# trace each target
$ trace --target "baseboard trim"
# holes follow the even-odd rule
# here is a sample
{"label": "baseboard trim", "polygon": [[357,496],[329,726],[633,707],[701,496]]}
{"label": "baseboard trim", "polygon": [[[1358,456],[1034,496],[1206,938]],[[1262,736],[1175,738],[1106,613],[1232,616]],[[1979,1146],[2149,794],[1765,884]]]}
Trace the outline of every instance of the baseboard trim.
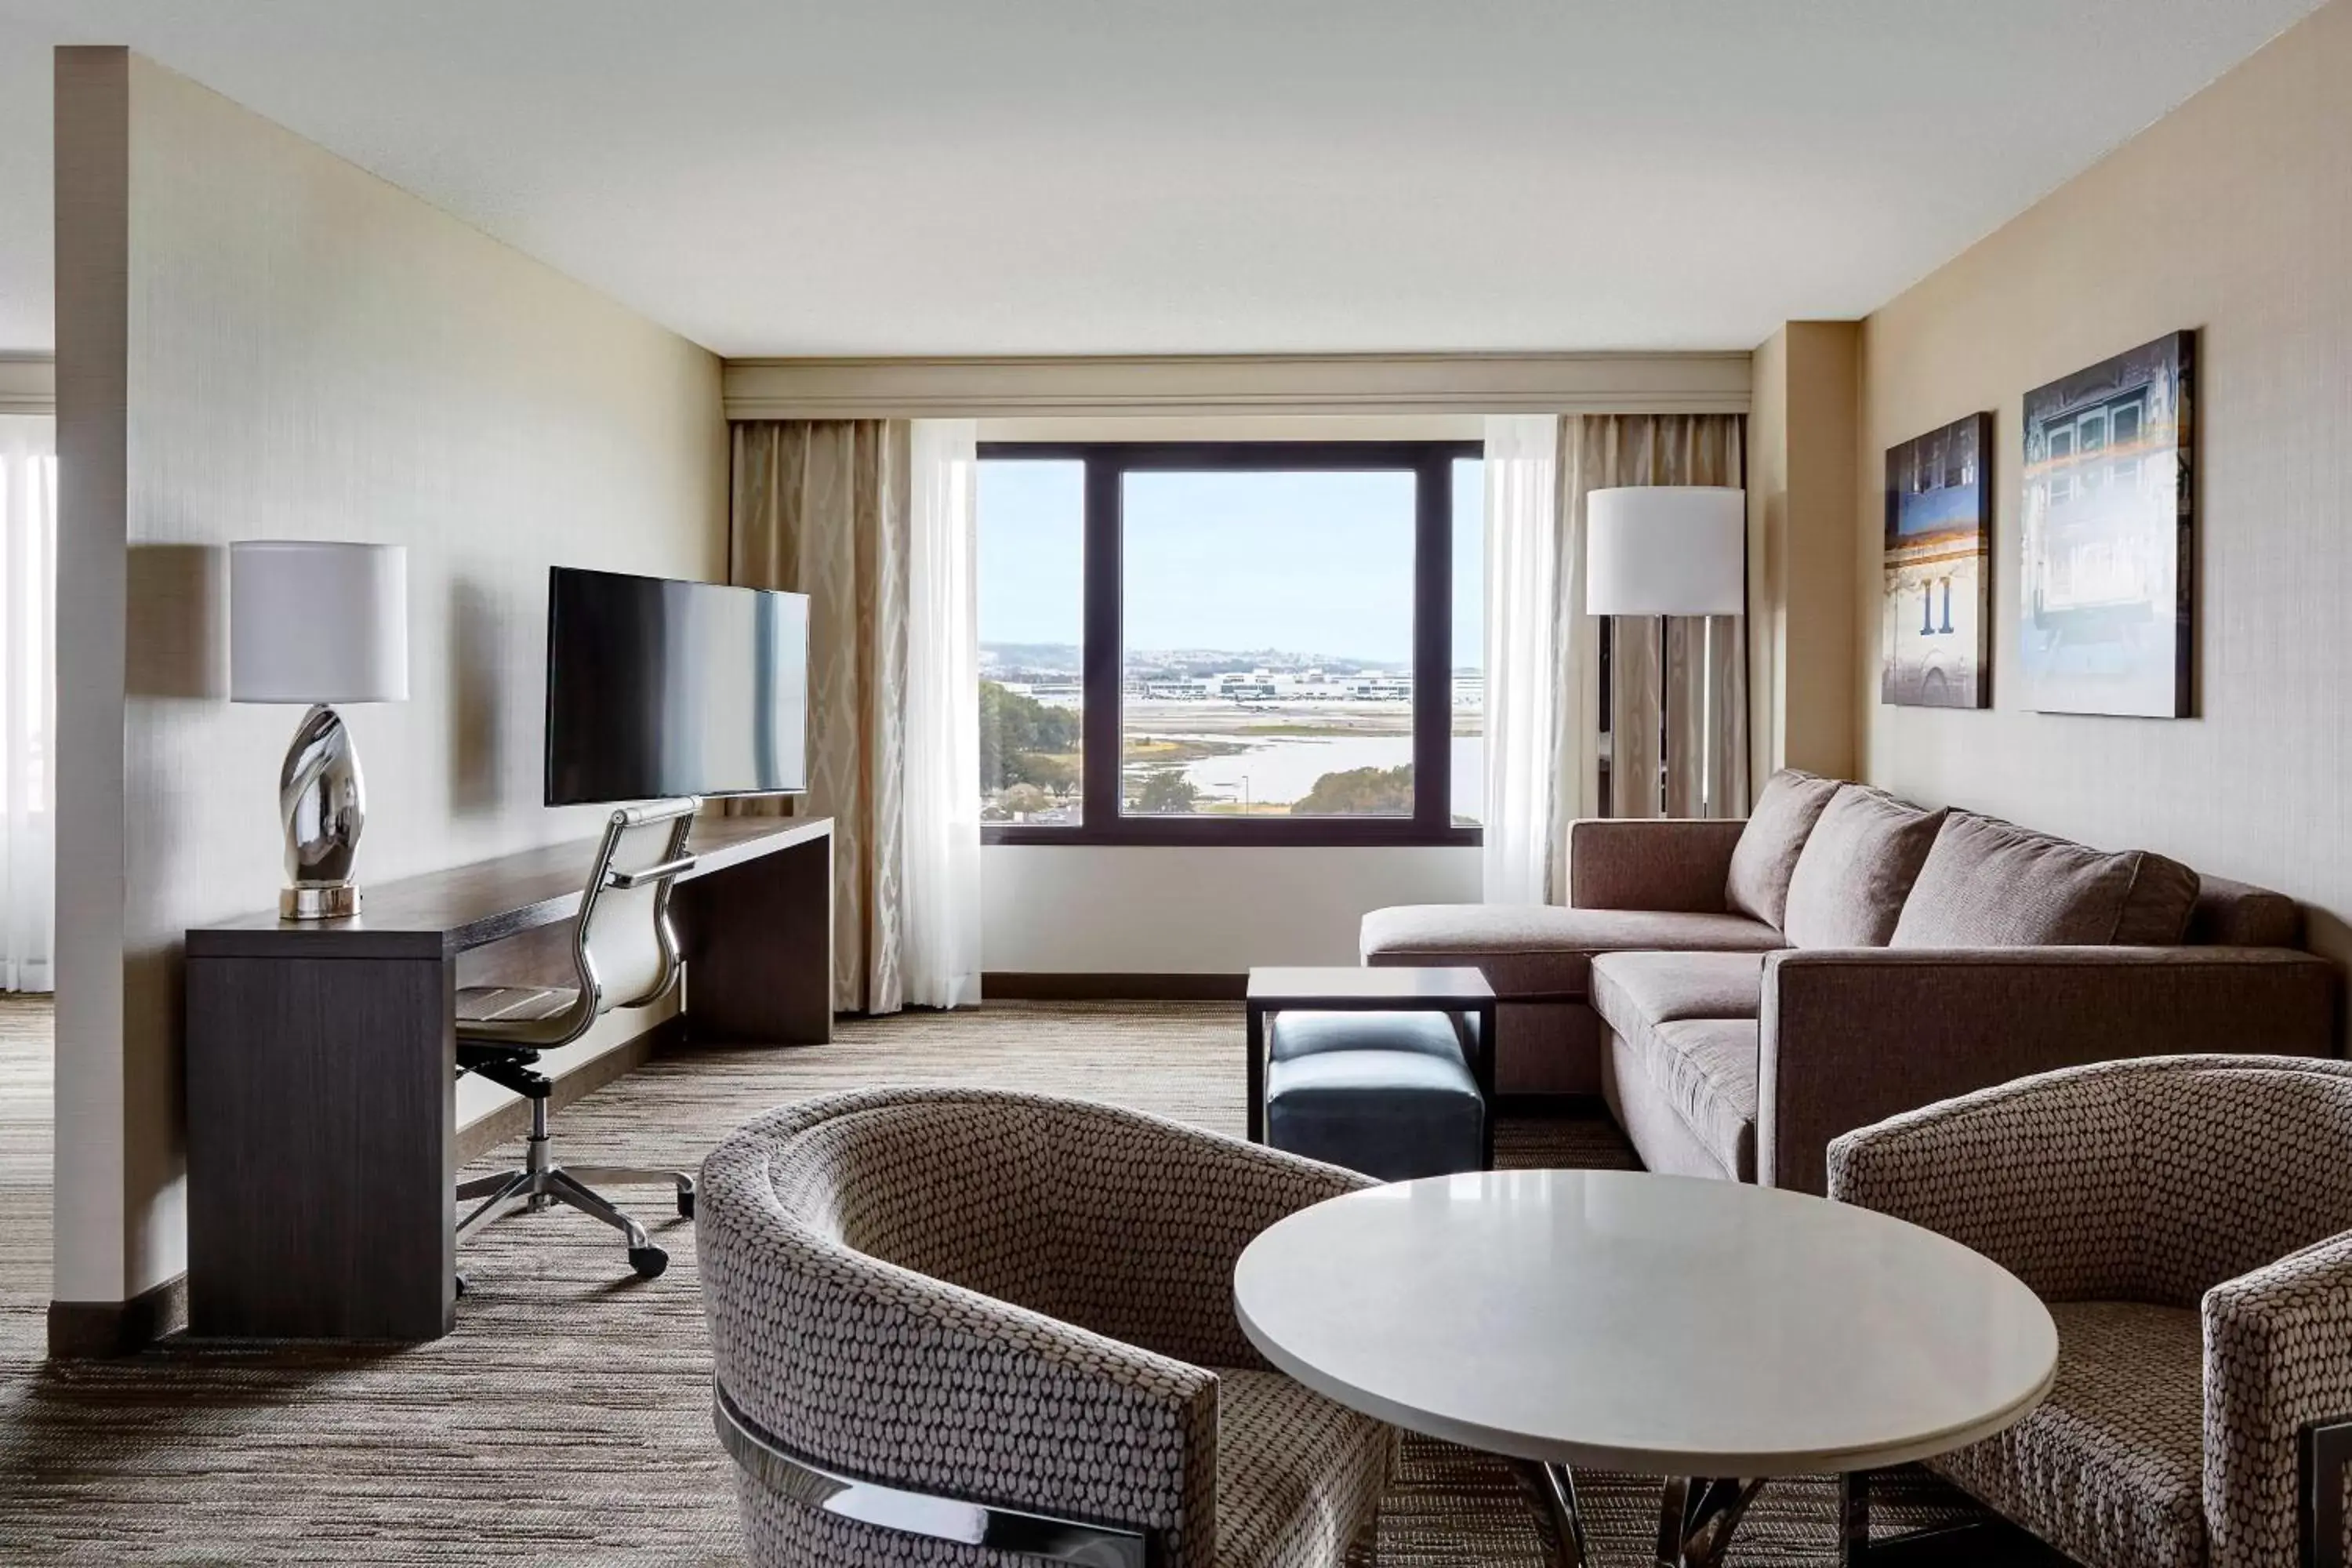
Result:
{"label": "baseboard trim", "polygon": [[188,1320],[188,1282],[183,1272],[123,1302],[50,1301],[47,1316],[47,1349],[51,1361],[114,1358],[132,1355],[186,1327]]}
{"label": "baseboard trim", "polygon": [[982,996],[988,1000],[1066,1001],[1240,1001],[1246,995],[1246,973],[1141,973],[991,972],[982,975]]}
{"label": "baseboard trim", "polygon": [[[551,1115],[646,1064],[656,1052],[680,1045],[685,1040],[684,1016],[677,1014],[609,1050],[554,1077],[549,1104]],[[530,1101],[518,1099],[459,1130],[456,1136],[456,1163],[462,1167],[528,1131],[530,1123]]]}

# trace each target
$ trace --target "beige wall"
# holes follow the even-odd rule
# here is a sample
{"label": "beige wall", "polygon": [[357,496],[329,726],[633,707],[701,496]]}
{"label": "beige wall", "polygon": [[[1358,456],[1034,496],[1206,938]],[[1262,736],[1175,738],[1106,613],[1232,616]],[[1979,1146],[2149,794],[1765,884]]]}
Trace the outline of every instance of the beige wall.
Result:
{"label": "beige wall", "polygon": [[1481,895],[1481,858],[1477,848],[1440,846],[1360,847],[1304,847],[1184,848],[1170,847],[997,845],[982,849],[983,963],[988,972],[1242,974],[1255,964],[1355,964],[1363,914],[1396,904],[1477,902]]}
{"label": "beige wall", "polygon": [[[2322,944],[2342,954],[2352,905],[2352,713],[2342,654],[2352,580],[2352,0],[2336,0],[2130,143],[1872,316],[1864,325],[1864,426],[1855,470],[1856,680],[1867,776],[1922,800],[1958,802],[2104,845],[2150,847],[2206,870],[2277,886],[2317,906]],[[2022,392],[2172,330],[2198,329],[2198,718],[2166,721],[2025,712],[2015,666]],[[1994,710],[1981,712],[1896,709],[1875,700],[1880,490],[1885,447],[1981,408],[1995,411]]]}
{"label": "beige wall", "polygon": [[62,1300],[121,1300],[184,1268],[178,1091],[179,932],[271,901],[281,877],[274,784],[295,710],[226,703],[222,546],[238,537],[324,537],[405,542],[410,552],[412,699],[348,713],[367,771],[371,812],[359,869],[363,883],[590,832],[593,815],[540,806],[545,573],[557,562],[693,578],[724,576],[727,455],[717,359],[188,80],[117,50],[61,51],[58,79],[60,438],[67,454],[64,530],[79,542],[61,561],[59,1163],[56,1296]]}
{"label": "beige wall", "polygon": [[1790,321],[1755,352],[1748,435],[1751,776],[1759,783],[1780,766],[1796,766],[1832,775],[1850,774],[1856,767],[1853,703],[1854,593],[1852,562],[1860,338],[1853,322]]}

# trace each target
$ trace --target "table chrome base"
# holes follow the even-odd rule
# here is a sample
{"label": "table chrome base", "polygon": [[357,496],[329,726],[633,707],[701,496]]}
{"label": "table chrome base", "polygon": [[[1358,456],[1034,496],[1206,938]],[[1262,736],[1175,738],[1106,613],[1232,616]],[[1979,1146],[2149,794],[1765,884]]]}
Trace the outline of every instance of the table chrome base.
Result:
{"label": "table chrome base", "polygon": [[[1654,1560],[1659,1568],[1719,1568],[1738,1522],[1762,1486],[1761,1479],[1676,1477],[1666,1479],[1663,1489]],[[1538,1516],[1560,1568],[1587,1568],[1593,1563],[1580,1515],[1573,1472],[1565,1465],[1515,1465],[1522,1486],[1537,1500]]]}
{"label": "table chrome base", "polygon": [[[1968,1568],[1987,1563],[2063,1565],[2066,1561],[2019,1528],[1997,1521],[1966,1521],[1872,1540],[1867,1474],[1841,1477],[1840,1539],[1842,1568]],[[1660,1568],[1722,1568],[1733,1533],[1764,1482],[1755,1479],[1670,1477],[1664,1482],[1654,1563]],[[1530,1500],[1559,1568],[1591,1568],[1597,1561],[1587,1542],[1573,1473],[1565,1466],[1515,1462],[1512,1468]]]}
{"label": "table chrome base", "polygon": [[1968,1520],[1873,1539],[1870,1523],[1871,1472],[1850,1472],[1840,1477],[1841,1568],[1976,1568],[1993,1563],[2012,1568],[2072,1568],[2071,1561],[2021,1528],[1999,1519]]}

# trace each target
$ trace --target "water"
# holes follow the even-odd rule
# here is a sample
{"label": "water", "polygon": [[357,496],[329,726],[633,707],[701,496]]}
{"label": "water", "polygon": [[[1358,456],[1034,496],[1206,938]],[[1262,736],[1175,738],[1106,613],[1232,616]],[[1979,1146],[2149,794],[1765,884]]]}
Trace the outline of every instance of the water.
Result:
{"label": "water", "polygon": [[[1129,740],[1155,739],[1244,748],[1181,764],[1182,774],[1200,793],[1200,805],[1249,803],[1254,806],[1286,806],[1304,797],[1325,774],[1370,768],[1388,771],[1412,763],[1410,706],[1394,702],[1307,700],[1240,706],[1223,701],[1130,700],[1122,706]],[[1450,742],[1454,816],[1476,819],[1483,805],[1485,746],[1480,735],[1454,735]],[[1271,727],[1324,728],[1352,732],[1297,734],[1262,732]],[[1159,770],[1129,762],[1126,769],[1129,783]]]}
{"label": "water", "polygon": [[[1380,736],[1282,736],[1250,738],[1247,752],[1197,760],[1184,767],[1185,777],[1206,795],[1236,802],[1290,803],[1306,796],[1324,774],[1364,768],[1391,769],[1412,764],[1413,748],[1411,735]],[[1451,744],[1456,800],[1476,801],[1483,795],[1483,738],[1456,736]],[[1233,742],[1233,736],[1196,737]]]}

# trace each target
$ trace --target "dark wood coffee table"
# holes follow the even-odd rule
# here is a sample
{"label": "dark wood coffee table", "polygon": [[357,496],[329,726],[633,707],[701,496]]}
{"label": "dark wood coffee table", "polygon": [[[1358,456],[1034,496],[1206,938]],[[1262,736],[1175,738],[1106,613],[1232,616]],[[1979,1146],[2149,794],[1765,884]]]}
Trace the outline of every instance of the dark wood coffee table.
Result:
{"label": "dark wood coffee table", "polygon": [[1496,995],[1479,970],[1474,967],[1253,967],[1246,990],[1247,1136],[1252,1142],[1265,1142],[1266,1018],[1283,1010],[1468,1013],[1476,1016],[1478,1047],[1468,1065],[1486,1103],[1487,1164],[1491,1166],[1495,1089]]}

